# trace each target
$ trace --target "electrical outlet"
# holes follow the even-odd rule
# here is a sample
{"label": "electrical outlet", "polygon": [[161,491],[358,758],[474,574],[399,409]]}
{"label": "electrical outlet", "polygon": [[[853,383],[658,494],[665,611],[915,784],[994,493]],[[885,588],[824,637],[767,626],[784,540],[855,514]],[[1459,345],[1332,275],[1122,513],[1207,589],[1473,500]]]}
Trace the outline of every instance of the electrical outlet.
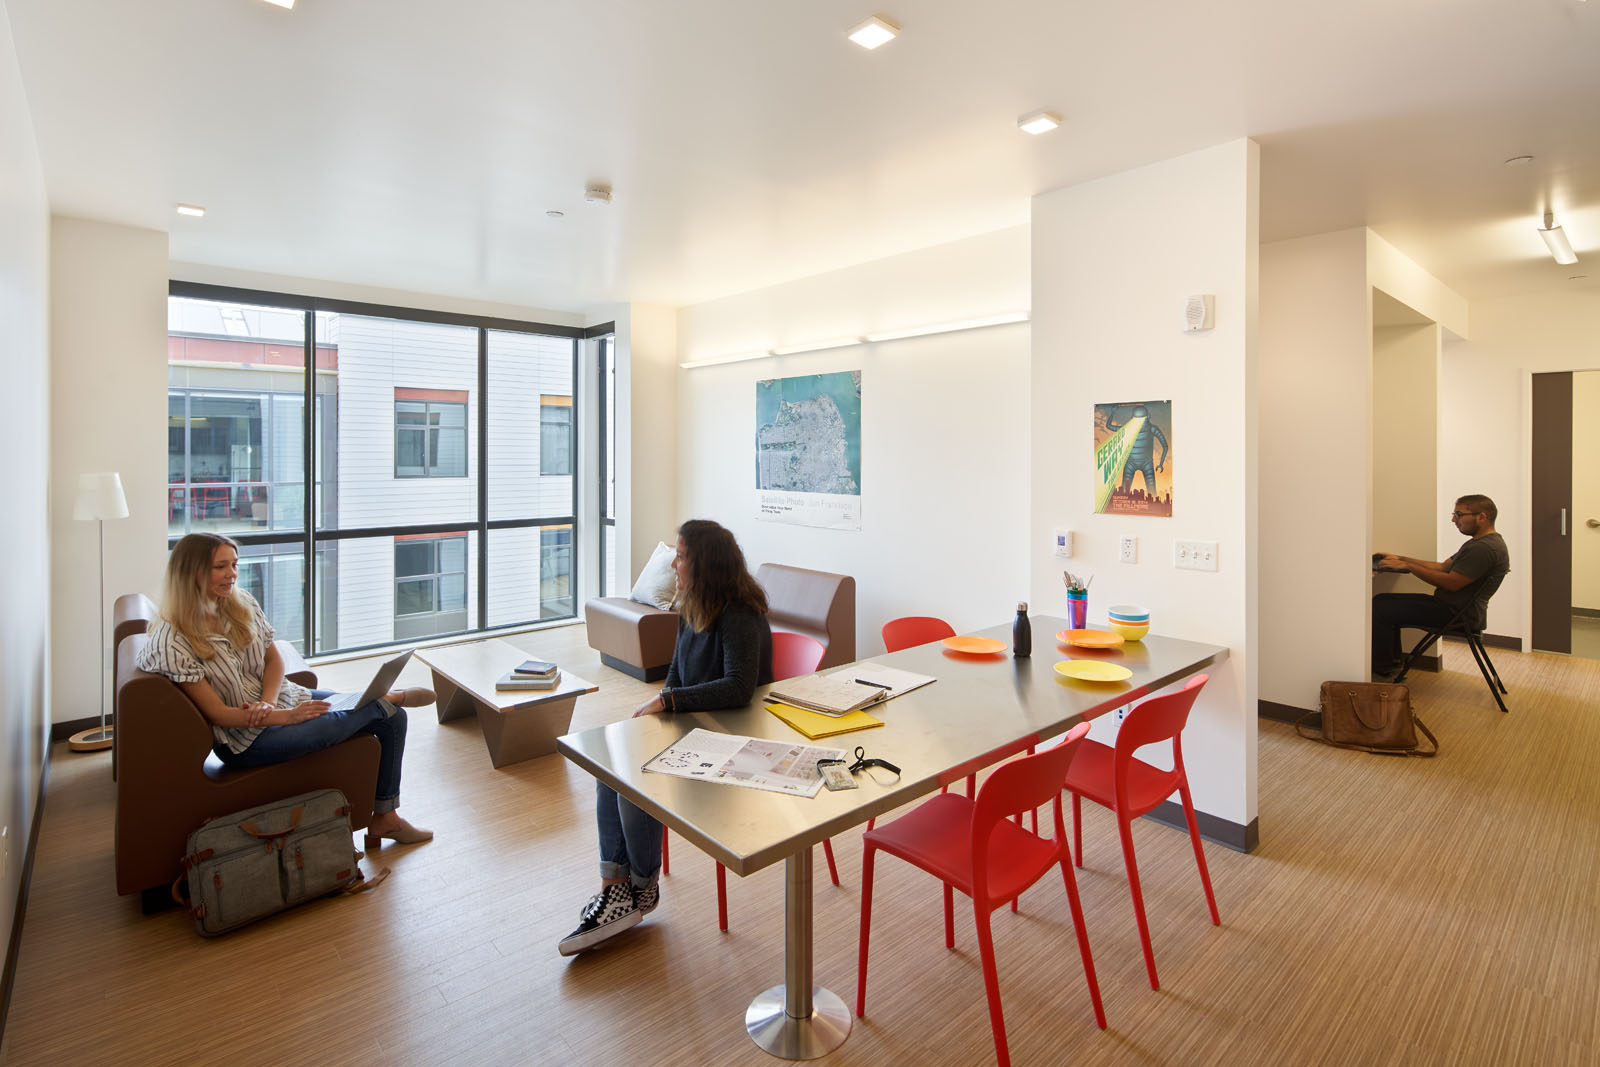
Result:
{"label": "electrical outlet", "polygon": [[1120,540],[1119,560],[1123,563],[1136,563],[1138,556],[1138,539],[1134,536],[1123,536]]}
{"label": "electrical outlet", "polygon": [[1187,569],[1213,572],[1217,571],[1218,543],[1214,541],[1202,541],[1174,540],[1173,545],[1173,566],[1178,569]]}

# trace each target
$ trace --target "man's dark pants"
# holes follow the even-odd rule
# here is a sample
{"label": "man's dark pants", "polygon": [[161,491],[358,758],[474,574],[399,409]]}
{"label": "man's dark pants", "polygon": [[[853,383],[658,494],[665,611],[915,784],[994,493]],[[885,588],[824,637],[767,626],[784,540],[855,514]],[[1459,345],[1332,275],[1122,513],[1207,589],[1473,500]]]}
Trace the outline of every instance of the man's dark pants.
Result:
{"label": "man's dark pants", "polygon": [[1401,643],[1401,629],[1405,627],[1428,629],[1448,623],[1455,609],[1438,598],[1428,594],[1410,593],[1387,593],[1373,596],[1372,643],[1372,666],[1374,671],[1385,671],[1397,666],[1404,653]]}

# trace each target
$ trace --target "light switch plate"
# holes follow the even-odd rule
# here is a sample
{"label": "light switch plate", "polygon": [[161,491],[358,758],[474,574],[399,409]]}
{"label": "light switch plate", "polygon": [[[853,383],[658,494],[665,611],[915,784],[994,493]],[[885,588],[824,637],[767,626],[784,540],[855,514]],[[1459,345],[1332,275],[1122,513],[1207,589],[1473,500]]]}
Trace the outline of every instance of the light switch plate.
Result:
{"label": "light switch plate", "polygon": [[1053,552],[1056,557],[1069,558],[1073,555],[1073,534],[1071,530],[1057,528],[1053,533]]}
{"label": "light switch plate", "polygon": [[1173,566],[1178,569],[1185,569],[1214,572],[1218,570],[1218,543],[1214,541],[1175,540],[1173,544]]}

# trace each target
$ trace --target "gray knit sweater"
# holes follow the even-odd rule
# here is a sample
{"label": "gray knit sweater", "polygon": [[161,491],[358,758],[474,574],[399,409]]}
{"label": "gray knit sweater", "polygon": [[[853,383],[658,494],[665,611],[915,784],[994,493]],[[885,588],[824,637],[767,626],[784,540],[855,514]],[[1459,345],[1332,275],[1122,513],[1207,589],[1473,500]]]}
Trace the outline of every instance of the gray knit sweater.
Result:
{"label": "gray knit sweater", "polygon": [[771,632],[766,617],[745,609],[726,610],[705,632],[695,632],[680,615],[674,655],[665,680],[674,711],[722,710],[742,707],[749,704],[757,687],[773,681]]}

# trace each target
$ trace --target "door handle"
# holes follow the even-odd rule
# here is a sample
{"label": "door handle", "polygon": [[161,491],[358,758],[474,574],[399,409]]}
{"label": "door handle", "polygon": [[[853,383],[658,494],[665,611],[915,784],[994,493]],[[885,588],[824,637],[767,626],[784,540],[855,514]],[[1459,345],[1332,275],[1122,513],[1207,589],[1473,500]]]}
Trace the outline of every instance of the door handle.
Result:
{"label": "door handle", "polygon": [[1590,518],[1586,521],[1586,525],[1590,528],[1600,528],[1600,519]]}

